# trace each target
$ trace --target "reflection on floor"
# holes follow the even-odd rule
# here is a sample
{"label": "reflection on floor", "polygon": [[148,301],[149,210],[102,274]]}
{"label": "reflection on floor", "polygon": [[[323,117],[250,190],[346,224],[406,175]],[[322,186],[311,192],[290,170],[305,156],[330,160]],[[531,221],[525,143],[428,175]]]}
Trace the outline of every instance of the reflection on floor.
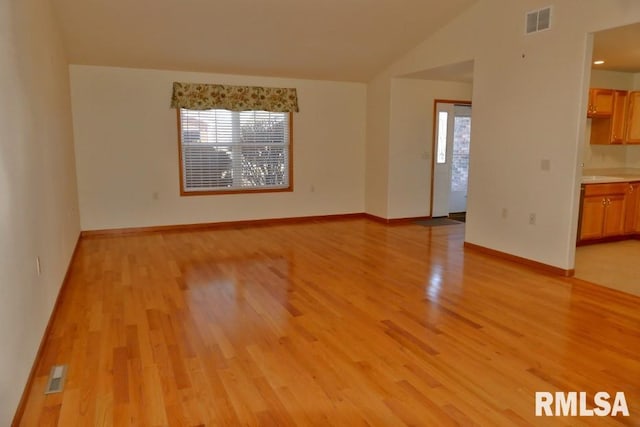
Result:
{"label": "reflection on floor", "polygon": [[634,240],[628,240],[619,242],[598,244],[578,247],[576,251],[575,274],[577,278],[618,290],[640,296],[640,268],[639,264],[640,258],[640,241]]}

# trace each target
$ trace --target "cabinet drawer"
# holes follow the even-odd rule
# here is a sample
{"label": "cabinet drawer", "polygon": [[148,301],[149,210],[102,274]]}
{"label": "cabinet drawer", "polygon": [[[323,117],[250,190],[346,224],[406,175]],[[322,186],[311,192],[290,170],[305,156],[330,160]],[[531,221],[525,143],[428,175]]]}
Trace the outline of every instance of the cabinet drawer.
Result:
{"label": "cabinet drawer", "polygon": [[584,184],[584,195],[587,196],[605,195],[618,194],[625,194],[630,184],[626,182],[621,182],[619,183],[590,184]]}

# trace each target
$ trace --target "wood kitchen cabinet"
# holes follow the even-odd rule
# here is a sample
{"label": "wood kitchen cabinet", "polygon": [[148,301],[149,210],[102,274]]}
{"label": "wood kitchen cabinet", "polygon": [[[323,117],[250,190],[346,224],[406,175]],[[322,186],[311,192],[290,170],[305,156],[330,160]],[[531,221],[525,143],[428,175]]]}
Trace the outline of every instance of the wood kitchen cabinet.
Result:
{"label": "wood kitchen cabinet", "polygon": [[625,216],[625,226],[624,228],[625,234],[635,234],[640,233],[640,182],[632,182],[627,184],[627,190]]}
{"label": "wood kitchen cabinet", "polygon": [[589,90],[589,102],[588,106],[587,117],[593,118],[594,117],[609,117],[613,114],[614,98],[614,90],[608,89],[593,88]]}
{"label": "wood kitchen cabinet", "polygon": [[[604,117],[601,115],[594,115],[591,124],[591,136],[590,143],[602,145],[615,144],[621,144],[625,143],[627,119],[627,109],[629,92],[622,90],[609,90],[612,94],[612,112]],[[602,89],[595,89],[599,91]]]}
{"label": "wood kitchen cabinet", "polygon": [[628,112],[626,118],[627,123],[626,136],[626,143],[633,144],[640,144],[640,91],[631,91],[628,96]]}
{"label": "wood kitchen cabinet", "polygon": [[625,233],[625,221],[627,194],[629,183],[609,183],[607,184],[591,184],[583,185],[582,190],[583,191],[579,240],[603,239],[607,237],[620,236]]}
{"label": "wood kitchen cabinet", "polygon": [[627,121],[627,106],[629,93],[626,91],[617,90],[614,91],[613,112],[611,119],[610,138],[611,143],[616,144],[621,144],[625,142],[625,133]]}

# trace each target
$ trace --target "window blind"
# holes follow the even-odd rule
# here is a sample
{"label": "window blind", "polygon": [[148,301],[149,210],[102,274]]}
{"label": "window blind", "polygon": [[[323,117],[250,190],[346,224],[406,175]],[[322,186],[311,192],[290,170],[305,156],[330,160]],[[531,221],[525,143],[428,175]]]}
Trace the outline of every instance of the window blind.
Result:
{"label": "window blind", "polygon": [[289,187],[290,141],[289,129],[290,113],[282,112],[252,111],[232,111],[219,109],[205,110],[180,109],[182,178],[183,192],[224,191],[255,189],[276,189]]}

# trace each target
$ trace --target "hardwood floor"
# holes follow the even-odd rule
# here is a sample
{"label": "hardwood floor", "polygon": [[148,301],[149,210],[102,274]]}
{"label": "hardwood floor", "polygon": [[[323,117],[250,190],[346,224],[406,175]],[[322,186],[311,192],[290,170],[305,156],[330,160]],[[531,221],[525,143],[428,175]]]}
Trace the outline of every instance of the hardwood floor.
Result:
{"label": "hardwood floor", "polygon": [[[364,219],[345,220],[259,227],[83,238],[29,395],[21,426],[199,426],[246,425],[387,426],[640,425],[640,298],[576,280],[547,275],[463,248],[464,226],[423,227],[413,224],[388,226]],[[602,418],[534,417],[535,391],[587,391],[625,392],[631,417]],[[64,393],[43,395],[48,372],[54,364],[69,364]]]}

